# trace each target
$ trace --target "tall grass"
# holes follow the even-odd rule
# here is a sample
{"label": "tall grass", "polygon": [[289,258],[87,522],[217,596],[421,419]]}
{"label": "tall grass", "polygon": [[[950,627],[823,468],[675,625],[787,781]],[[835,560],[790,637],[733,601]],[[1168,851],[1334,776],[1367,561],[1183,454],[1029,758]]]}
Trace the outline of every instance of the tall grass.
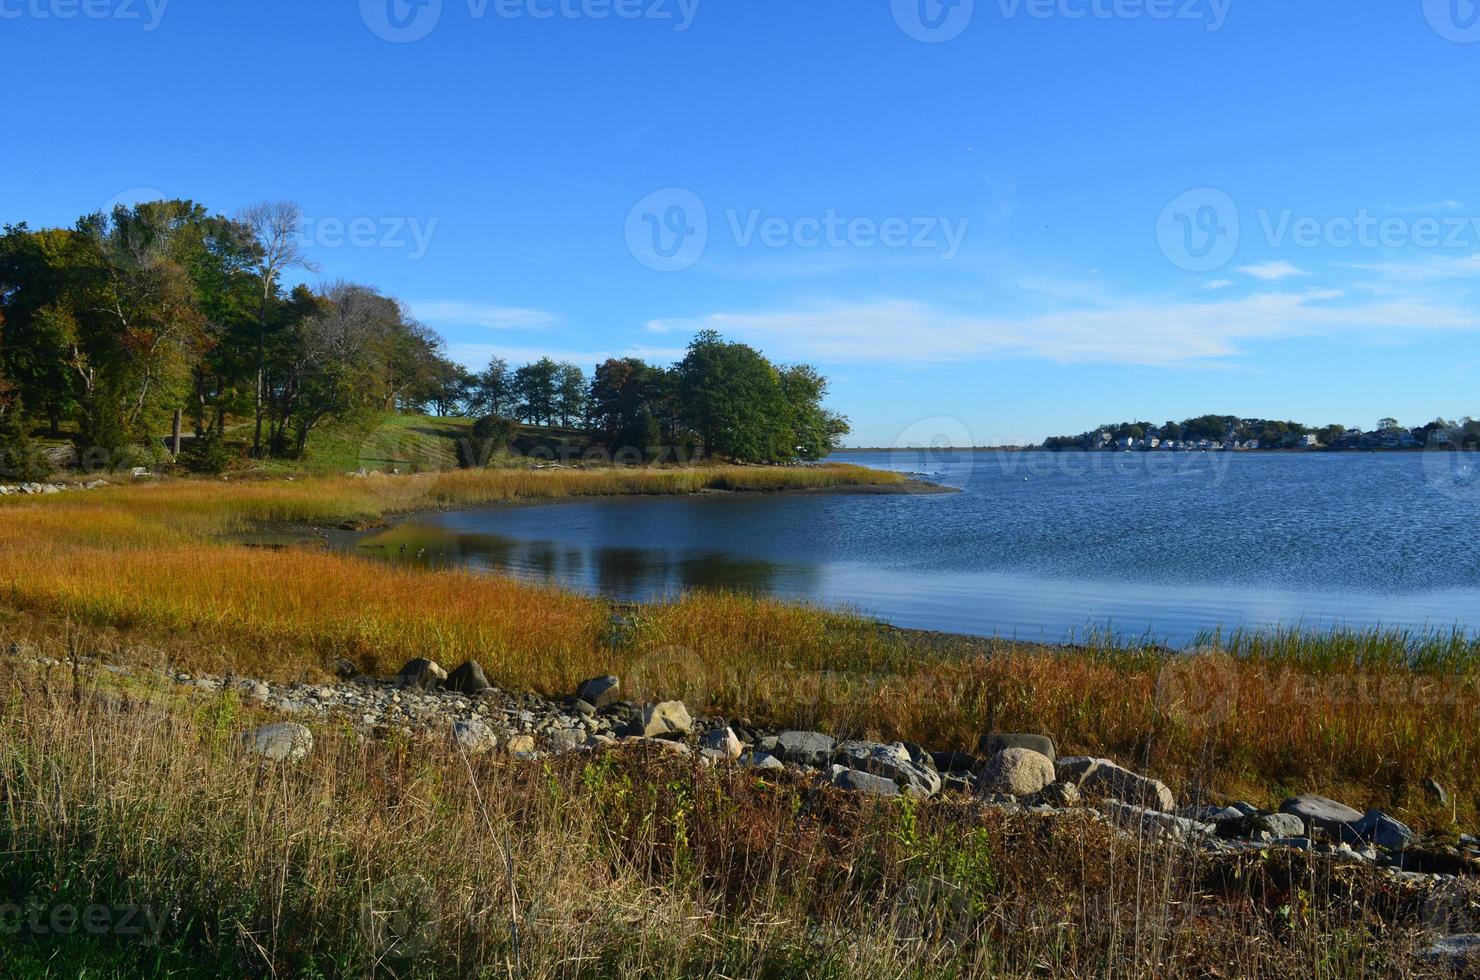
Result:
{"label": "tall grass", "polygon": [[1416,900],[1398,897],[1368,870],[1333,871],[1298,855],[1210,861],[1180,847],[1125,839],[1087,816],[1049,820],[961,805],[871,801],[781,778],[762,783],[745,773],[635,754],[523,764],[463,758],[442,743],[375,743],[327,728],[307,761],[292,767],[259,763],[236,753],[231,735],[250,720],[229,691],[186,705],[160,694],[129,697],[63,672],[41,675],[0,670],[0,888],[17,902],[41,910],[134,904],[161,926],[157,945],[107,937],[62,940],[23,929],[3,946],[6,969],[72,975],[185,973],[205,976],[848,977],[1027,976],[1387,976],[1412,972]]}

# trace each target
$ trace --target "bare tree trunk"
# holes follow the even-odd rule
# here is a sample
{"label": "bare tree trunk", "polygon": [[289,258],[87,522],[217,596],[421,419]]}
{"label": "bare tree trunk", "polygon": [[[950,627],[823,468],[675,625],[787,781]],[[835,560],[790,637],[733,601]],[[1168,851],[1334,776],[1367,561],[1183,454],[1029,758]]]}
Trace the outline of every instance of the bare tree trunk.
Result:
{"label": "bare tree trunk", "polygon": [[173,414],[171,449],[173,456],[178,457],[181,451],[182,435],[182,424],[183,414],[182,410],[177,408]]}

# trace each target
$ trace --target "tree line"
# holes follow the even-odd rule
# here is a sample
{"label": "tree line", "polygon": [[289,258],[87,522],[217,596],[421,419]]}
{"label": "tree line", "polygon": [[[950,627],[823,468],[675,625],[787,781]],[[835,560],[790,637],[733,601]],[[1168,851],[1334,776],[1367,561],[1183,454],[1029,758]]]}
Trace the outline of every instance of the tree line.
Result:
{"label": "tree line", "polygon": [[1362,444],[1370,439],[1405,438],[1415,445],[1426,445],[1433,433],[1457,433],[1467,446],[1480,429],[1480,424],[1467,417],[1456,422],[1439,418],[1425,425],[1407,429],[1392,417],[1379,420],[1374,431],[1369,433],[1337,424],[1312,426],[1297,422],[1209,414],[1179,421],[1168,421],[1158,426],[1144,421],[1110,423],[1077,435],[1051,437],[1043,443],[1044,448],[1052,450],[1080,449],[1096,445],[1103,434],[1113,444],[1127,438],[1137,442],[1149,437],[1166,442],[1207,441],[1220,444],[1229,440],[1246,443],[1255,441],[1264,448],[1294,445],[1301,437],[1314,436],[1319,445],[1333,447]]}
{"label": "tree line", "polygon": [[631,358],[606,361],[589,378],[579,366],[546,358],[515,368],[496,358],[480,373],[448,359],[443,340],[400,302],[369,285],[344,282],[287,285],[292,275],[318,272],[304,250],[302,210],[287,201],[260,204],[228,218],[190,200],[144,202],[84,216],[71,228],[32,229],[22,222],[0,232],[0,441],[13,457],[34,455],[22,445],[36,429],[70,438],[99,465],[114,465],[140,453],[158,453],[176,411],[186,420],[195,453],[226,454],[227,437],[254,458],[305,456],[315,430],[326,421],[389,410],[462,414],[579,430],[592,442],[656,457],[660,447],[754,462],[780,462],[824,456],[848,430],[846,420],[822,408],[827,381],[810,365],[775,365],[751,348],[706,332],[696,336],[681,363],[664,368]]}

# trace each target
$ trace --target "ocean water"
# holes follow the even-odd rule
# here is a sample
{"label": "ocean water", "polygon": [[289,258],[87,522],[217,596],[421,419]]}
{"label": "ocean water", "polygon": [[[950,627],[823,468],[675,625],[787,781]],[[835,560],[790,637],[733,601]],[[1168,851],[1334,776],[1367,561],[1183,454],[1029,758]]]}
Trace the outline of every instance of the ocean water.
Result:
{"label": "ocean water", "polygon": [[947,494],[861,495],[731,495],[607,499],[431,514],[357,542],[361,552],[397,560],[458,564],[630,599],[652,599],[695,588],[737,589],[853,609],[902,626],[1063,643],[1094,630],[1184,646],[1211,629],[1365,626],[1480,631],[1480,459],[1469,453],[1336,454],[1312,453],[1071,453],[960,451],[843,452],[835,459],[918,474],[961,491]]}

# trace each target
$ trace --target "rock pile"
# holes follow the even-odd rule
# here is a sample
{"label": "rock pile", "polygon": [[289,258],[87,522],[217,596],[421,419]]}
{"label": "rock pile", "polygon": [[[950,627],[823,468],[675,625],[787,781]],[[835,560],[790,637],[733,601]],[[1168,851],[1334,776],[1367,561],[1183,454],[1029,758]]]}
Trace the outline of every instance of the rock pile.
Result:
{"label": "rock pile", "polygon": [[93,490],[108,486],[108,481],[99,479],[83,483],[66,484],[62,483],[41,483],[35,482],[16,485],[0,485],[0,496],[19,495],[32,495],[53,494],[70,491]]}
{"label": "rock pile", "polygon": [[[288,764],[313,752],[313,734],[302,722],[341,719],[372,737],[396,734],[444,739],[450,749],[476,756],[498,750],[517,760],[554,754],[597,751],[626,744],[692,757],[701,765],[740,765],[759,771],[786,771],[822,786],[881,796],[969,795],[983,805],[1050,815],[1089,811],[1127,834],[1170,839],[1219,854],[1287,848],[1326,854],[1331,860],[1370,865],[1401,877],[1430,880],[1480,874],[1480,839],[1463,836],[1458,844],[1427,844],[1398,819],[1377,810],[1360,811],[1324,797],[1305,795],[1287,799],[1275,813],[1239,801],[1229,806],[1179,805],[1168,785],[1105,758],[1057,755],[1052,739],[1038,734],[987,732],[976,754],[954,751],[932,753],[911,743],[840,740],[816,731],[770,730],[742,721],[693,717],[681,701],[638,704],[622,700],[620,680],[610,676],[588,679],[569,698],[553,699],[495,688],[474,661],[448,672],[431,660],[411,660],[394,677],[374,678],[355,672],[353,664],[335,663],[336,673],[354,675],[348,683],[321,685],[173,675],[174,683],[205,691],[234,690],[259,705],[302,721],[267,725],[241,735],[244,752]],[[106,670],[128,674],[129,668],[108,666]],[[41,657],[32,663],[60,665]]]}

